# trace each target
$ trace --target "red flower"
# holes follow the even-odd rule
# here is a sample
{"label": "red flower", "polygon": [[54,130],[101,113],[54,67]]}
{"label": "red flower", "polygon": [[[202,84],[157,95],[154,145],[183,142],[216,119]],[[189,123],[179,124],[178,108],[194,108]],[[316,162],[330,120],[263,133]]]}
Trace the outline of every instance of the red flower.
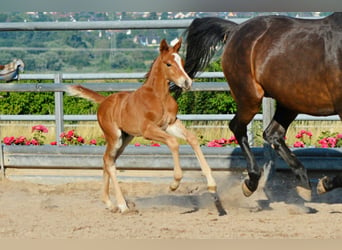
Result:
{"label": "red flower", "polygon": [[160,147],[160,144],[159,143],[155,143],[152,141],[150,146],[155,147]]}
{"label": "red flower", "polygon": [[228,139],[228,143],[230,144],[234,144],[232,143],[237,144],[238,144],[238,142],[235,136],[234,135],[232,136]]}
{"label": "red flower", "polygon": [[84,140],[80,135],[77,139],[78,142],[80,143],[84,143]]}
{"label": "red flower", "polygon": [[215,141],[220,144],[224,144],[228,143],[228,140],[224,138],[220,138],[222,139],[216,140]]}
{"label": "red flower", "polygon": [[36,131],[40,131],[44,133],[48,133],[48,129],[44,126],[42,125],[36,125],[32,127],[32,132]]}
{"label": "red flower", "polygon": [[20,144],[24,144],[26,141],[26,137],[22,136],[21,136],[17,138],[16,138],[14,142],[14,144],[19,145]]}
{"label": "red flower", "polygon": [[30,141],[32,145],[39,145],[39,142],[37,140],[33,139]]}
{"label": "red flower", "polygon": [[141,146],[141,144],[137,142],[138,143],[133,144],[137,147]]}
{"label": "red flower", "polygon": [[49,144],[51,145],[57,145],[57,143],[58,142],[54,141]]}
{"label": "red flower", "polygon": [[297,139],[304,137],[303,136],[303,134],[299,133],[295,136]]}
{"label": "red flower", "polygon": [[309,135],[307,136],[312,137],[312,133],[310,131],[306,131],[306,135]]}
{"label": "red flower", "polygon": [[98,142],[94,139],[90,140],[89,144],[94,145],[98,144],[96,143]]}
{"label": "red flower", "polygon": [[295,142],[293,146],[296,147],[303,147],[301,148],[305,147],[305,144],[303,142],[299,141]]}
{"label": "red flower", "polygon": [[210,147],[222,147],[222,145],[218,143],[214,140],[215,141],[211,141],[207,143],[207,146]]}
{"label": "red flower", "polygon": [[12,136],[10,137],[4,137],[3,141],[5,144],[6,145],[11,145],[15,140],[16,139]]}
{"label": "red flower", "polygon": [[74,130],[70,130],[70,132],[69,130],[65,136],[67,139],[72,139],[70,138],[74,136]]}

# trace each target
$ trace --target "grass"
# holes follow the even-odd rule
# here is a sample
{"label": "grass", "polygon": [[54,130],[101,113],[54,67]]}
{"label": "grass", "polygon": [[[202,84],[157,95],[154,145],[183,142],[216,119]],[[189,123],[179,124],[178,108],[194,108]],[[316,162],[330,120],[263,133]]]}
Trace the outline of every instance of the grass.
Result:
{"label": "grass", "polygon": [[[291,125],[286,136],[287,140],[286,141],[288,145],[292,145],[296,140],[295,135],[301,130],[307,130],[313,133],[311,141],[311,145],[317,145],[317,140],[323,131],[336,132],[342,132],[342,123],[339,121],[294,121]],[[233,135],[228,127],[229,121],[206,121],[188,122],[183,122],[189,130],[196,134],[201,144],[205,144],[209,141],[222,138],[229,138]],[[32,137],[31,128],[35,125],[41,124],[45,126],[49,129],[49,133],[46,136],[45,144],[48,144],[56,139],[54,122],[44,122],[30,121],[26,122],[18,121],[2,121],[0,125],[0,134],[1,140],[6,136],[15,136],[13,137],[23,136],[30,138]],[[76,123],[65,123],[65,131],[74,129],[77,134],[83,137],[88,141],[92,139],[98,139],[102,137],[102,132],[97,122],[93,121],[83,121]],[[259,146],[263,144],[262,133],[262,123],[258,121],[254,121],[252,127],[254,146]],[[150,144],[151,142],[140,137],[138,137],[133,139],[132,144],[138,142],[142,144]],[[181,140],[180,144],[186,144],[186,142]]]}

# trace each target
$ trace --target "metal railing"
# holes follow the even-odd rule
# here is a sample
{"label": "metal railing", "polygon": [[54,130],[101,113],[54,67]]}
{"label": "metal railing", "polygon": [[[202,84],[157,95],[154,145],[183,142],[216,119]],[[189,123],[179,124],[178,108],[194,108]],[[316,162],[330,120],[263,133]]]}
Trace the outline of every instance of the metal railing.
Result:
{"label": "metal railing", "polygon": [[[85,121],[83,120],[96,121],[96,115],[64,115],[63,110],[63,93],[66,87],[65,80],[132,79],[136,80],[129,83],[104,83],[106,84],[82,83],[82,84],[96,91],[132,91],[140,86],[138,79],[144,78],[145,73],[105,73],[89,74],[67,73],[59,73],[55,74],[21,74],[21,84],[11,83],[4,83],[0,84],[0,92],[55,92],[55,111],[54,115],[0,115],[0,120],[5,121],[12,121],[16,120],[20,121],[29,120],[51,121],[55,120],[56,124],[56,137],[58,140],[60,132],[64,131],[64,121]],[[0,23],[0,31],[24,31],[65,30],[97,30],[120,29],[170,29],[174,28],[181,29],[186,28],[192,20],[157,20],[153,21],[121,21],[99,22],[68,22],[4,23]],[[4,174],[4,166],[17,167],[25,161],[36,165],[41,163],[47,167],[51,167],[56,162],[42,160],[47,158],[52,149],[58,156],[61,154],[60,147],[47,147],[46,149],[40,148],[41,154],[35,149],[37,156],[29,161],[26,159],[29,153],[21,152],[17,152],[18,148],[4,147],[1,146],[0,155],[1,170]],[[195,82],[191,91],[229,91],[229,85],[225,82]],[[178,115],[181,120],[231,120],[233,116],[229,114],[213,115],[188,115]],[[264,127],[268,124],[272,116],[274,104],[269,98],[265,98],[263,105],[264,113],[256,115],[255,120],[263,120]],[[315,117],[307,115],[299,115],[296,120],[339,120],[339,116]],[[205,72],[197,76],[197,78],[223,78],[223,72]],[[54,83],[24,83],[25,80],[52,80]],[[77,158],[77,149],[73,149],[72,160],[62,163],[68,165]],[[103,148],[101,147],[97,157],[96,166],[101,166],[100,159]],[[81,167],[87,164],[85,161],[81,161],[76,167]],[[23,156],[24,161],[14,162],[19,156]],[[227,169],[227,165],[220,160],[221,168]],[[244,161],[240,164],[230,164],[236,166],[246,166]],[[247,19],[231,19],[238,23]],[[222,153],[213,153],[213,160]],[[84,155],[79,155],[77,161],[84,158]],[[171,160],[167,159],[168,165],[172,164]],[[189,165],[190,169],[194,160],[194,158]],[[27,151],[33,148],[28,146]],[[57,162],[63,160],[59,157]],[[86,150],[85,155],[90,154]],[[240,154],[237,159],[241,160]]]}
{"label": "metal railing", "polygon": [[[97,120],[94,115],[83,116],[64,115],[63,110],[63,92],[65,88],[64,80],[124,79],[140,79],[144,78],[145,73],[105,73],[89,74],[67,73],[59,73],[55,74],[22,74],[21,80],[33,80],[37,79],[44,80],[53,80],[55,84],[43,84],[39,83],[35,84],[0,84],[0,91],[11,92],[9,91],[20,92],[43,92],[50,91],[55,92],[55,114],[46,116],[28,115],[18,116],[4,115],[0,115],[0,120],[56,120],[56,138],[59,138],[59,134],[63,131],[64,124],[64,120]],[[79,30],[117,30],[140,29],[186,29],[193,20],[189,19],[187,20],[150,20],[128,21],[107,21],[85,22],[18,22],[0,23],[0,31],[26,31]],[[137,81],[133,83],[119,84],[115,83],[109,84],[90,84],[85,83],[84,85],[96,91],[132,91],[140,86]],[[206,82],[202,83],[195,83],[191,91],[229,91],[228,83],[223,82]],[[183,120],[231,120],[233,115],[178,115]],[[255,116],[255,120],[263,120],[264,128],[271,119],[273,111],[271,107],[275,105],[267,97],[263,103],[264,114]],[[339,116],[321,117],[314,117],[306,115],[299,115],[296,120],[338,120]],[[198,75],[198,78],[224,78],[223,72],[206,72]],[[246,18],[233,18],[229,20],[239,23],[246,21]]]}

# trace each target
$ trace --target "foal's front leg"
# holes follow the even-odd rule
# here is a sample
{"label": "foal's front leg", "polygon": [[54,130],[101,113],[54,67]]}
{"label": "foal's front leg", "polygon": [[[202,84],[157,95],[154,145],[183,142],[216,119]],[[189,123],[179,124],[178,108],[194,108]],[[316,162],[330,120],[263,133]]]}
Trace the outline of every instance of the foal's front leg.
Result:
{"label": "foal's front leg", "polygon": [[210,192],[215,193],[217,189],[217,186],[215,181],[212,175],[211,169],[206,160],[201,149],[197,139],[196,136],[186,129],[185,127],[180,120],[177,119],[175,123],[171,125],[166,129],[167,133],[168,133],[177,137],[177,138],[184,139],[189,143],[194,151],[197,158],[200,164],[203,173],[207,180],[208,190]]}
{"label": "foal's front leg", "polygon": [[170,150],[172,154],[174,162],[174,180],[172,184],[170,185],[170,189],[173,191],[177,189],[183,176],[182,171],[180,164],[179,157],[179,144],[176,138],[170,135],[163,130],[159,127],[152,123],[146,126],[143,133],[143,137],[150,140],[155,140],[166,144]]}

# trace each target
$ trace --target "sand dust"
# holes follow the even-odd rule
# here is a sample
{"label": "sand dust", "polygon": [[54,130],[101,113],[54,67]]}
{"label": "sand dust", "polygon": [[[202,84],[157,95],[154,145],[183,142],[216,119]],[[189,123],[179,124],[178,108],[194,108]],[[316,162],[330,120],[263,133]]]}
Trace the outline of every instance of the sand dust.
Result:
{"label": "sand dust", "polygon": [[278,175],[269,185],[266,194],[260,190],[248,198],[243,197],[241,189],[241,174],[214,173],[217,179],[220,198],[223,206],[227,212],[227,216],[219,216],[213,201],[213,197],[207,192],[204,181],[184,181],[178,190],[171,192],[168,187],[168,183],[163,183],[128,181],[120,183],[127,199],[135,203],[138,213],[124,215],[108,211],[100,200],[102,184],[100,180],[73,181],[69,183],[55,184],[44,184],[23,180],[6,180],[0,181],[0,239],[160,239],[342,239],[342,189],[336,190],[321,196],[314,195],[312,202],[303,202],[296,194],[291,181],[284,181],[289,179],[288,175],[284,176]]}

